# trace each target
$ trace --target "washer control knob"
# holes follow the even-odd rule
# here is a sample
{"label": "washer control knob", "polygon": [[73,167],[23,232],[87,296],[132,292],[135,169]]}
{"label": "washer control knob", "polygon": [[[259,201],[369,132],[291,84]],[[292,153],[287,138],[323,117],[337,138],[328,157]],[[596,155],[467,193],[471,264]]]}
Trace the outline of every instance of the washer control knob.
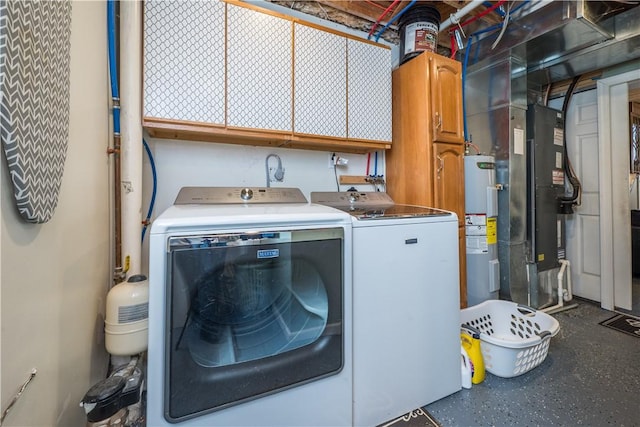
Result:
{"label": "washer control knob", "polygon": [[240,193],[240,198],[241,196],[242,200],[248,201],[248,200],[252,199],[253,195],[253,191],[249,188],[243,188]]}

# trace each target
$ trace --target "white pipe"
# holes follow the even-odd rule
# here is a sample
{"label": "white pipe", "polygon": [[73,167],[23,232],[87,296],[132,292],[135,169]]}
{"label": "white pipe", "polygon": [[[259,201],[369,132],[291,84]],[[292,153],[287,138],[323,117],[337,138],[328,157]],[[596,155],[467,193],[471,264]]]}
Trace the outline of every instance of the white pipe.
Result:
{"label": "white pipe", "polygon": [[120,64],[121,130],[122,137],[121,142],[122,238],[122,265],[128,276],[141,273],[142,192],[142,160],[143,156],[141,112],[141,101],[142,15],[142,2],[135,0],[121,0],[120,5]]}
{"label": "white pipe", "polygon": [[449,18],[440,24],[439,32],[441,32],[449,28],[452,24],[456,24],[461,21],[459,20],[466,15],[471,11],[483,4],[484,0],[472,0],[463,7],[455,12],[451,14]]}
{"label": "white pipe", "polygon": [[[557,279],[558,283],[557,288],[558,304],[545,308],[540,311],[547,312],[551,312],[559,309],[564,307],[564,302],[572,299],[571,283],[570,262],[562,259],[558,262],[562,265],[557,275]],[[563,279],[566,271],[567,277],[567,290],[563,290]]]}
{"label": "white pipe", "polygon": [[567,288],[565,292],[564,293],[564,301],[570,301],[573,299],[572,290],[572,284],[571,277],[570,264],[569,260],[564,259],[566,260],[559,260],[560,263],[567,266]]}

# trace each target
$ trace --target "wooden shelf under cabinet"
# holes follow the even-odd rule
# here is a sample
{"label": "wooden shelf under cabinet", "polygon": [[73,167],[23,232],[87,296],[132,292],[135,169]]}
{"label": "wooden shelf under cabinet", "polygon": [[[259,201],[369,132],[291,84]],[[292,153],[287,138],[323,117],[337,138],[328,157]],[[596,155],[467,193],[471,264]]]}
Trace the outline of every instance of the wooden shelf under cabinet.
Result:
{"label": "wooden shelf under cabinet", "polygon": [[286,132],[257,129],[227,128],[223,126],[191,122],[184,122],[144,117],[143,126],[148,132],[150,136],[158,138],[247,145],[328,151],[336,151],[359,154],[380,150],[386,150],[390,148],[391,144],[387,142],[349,139],[311,135],[303,135]]}

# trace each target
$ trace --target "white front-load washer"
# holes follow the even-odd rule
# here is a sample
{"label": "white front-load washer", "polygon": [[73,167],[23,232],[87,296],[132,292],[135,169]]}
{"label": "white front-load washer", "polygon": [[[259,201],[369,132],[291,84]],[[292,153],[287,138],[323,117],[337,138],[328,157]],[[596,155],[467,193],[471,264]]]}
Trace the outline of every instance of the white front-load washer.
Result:
{"label": "white front-load washer", "polygon": [[340,209],[351,214],[353,221],[353,326],[354,426],[373,426],[393,419],[453,393],[461,389],[458,224],[456,215],[450,212],[424,207],[395,204],[387,194],[382,192],[311,192],[311,201]]}
{"label": "white front-load washer", "polygon": [[150,265],[149,334],[147,384],[147,426],[301,426],[306,425],[343,426],[352,424],[352,369],[351,220],[348,214],[323,206],[309,204],[299,190],[278,188],[183,188],[173,205],[154,221],[150,234]]}

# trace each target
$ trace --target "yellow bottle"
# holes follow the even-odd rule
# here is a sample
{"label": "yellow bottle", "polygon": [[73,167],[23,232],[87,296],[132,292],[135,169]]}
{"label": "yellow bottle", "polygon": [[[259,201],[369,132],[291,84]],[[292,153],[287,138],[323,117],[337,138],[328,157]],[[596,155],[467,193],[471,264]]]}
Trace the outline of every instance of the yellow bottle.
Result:
{"label": "yellow bottle", "polygon": [[465,332],[461,333],[461,342],[463,347],[467,353],[472,364],[472,384],[478,384],[485,380],[485,368],[480,347],[480,337],[479,332],[475,331],[470,334]]}

